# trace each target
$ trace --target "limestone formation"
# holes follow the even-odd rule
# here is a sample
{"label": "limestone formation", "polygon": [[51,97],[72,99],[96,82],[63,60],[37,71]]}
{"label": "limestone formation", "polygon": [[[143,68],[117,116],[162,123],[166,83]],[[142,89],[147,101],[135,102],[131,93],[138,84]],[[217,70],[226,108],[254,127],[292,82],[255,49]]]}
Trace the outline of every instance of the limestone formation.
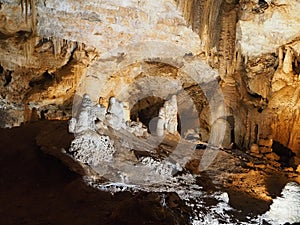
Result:
{"label": "limestone formation", "polygon": [[140,137],[147,137],[148,135],[147,127],[145,127],[141,122],[129,121],[130,120],[126,121],[126,130],[134,134],[135,136]]}
{"label": "limestone formation", "polygon": [[286,184],[282,191],[281,195],[275,199],[274,199],[269,211],[264,214],[263,217],[266,221],[271,223],[272,224],[285,224],[288,220],[290,224],[299,223],[300,219],[300,189],[299,184],[298,184],[294,182],[291,182]]}
{"label": "limestone formation", "polygon": [[156,130],[156,135],[159,136],[163,136],[164,134],[165,129],[165,125],[166,121],[165,116],[166,112],[165,114],[165,109],[163,106],[161,109],[160,107],[158,118]]}
{"label": "limestone formation", "polygon": [[171,177],[179,171],[182,171],[182,167],[177,163],[172,163],[168,161],[158,161],[152,158],[148,157],[145,157],[141,159],[141,163],[152,170],[154,172],[161,176],[166,177]]}
{"label": "limestone formation", "polygon": [[255,155],[261,154],[260,153],[258,144],[253,143],[250,148],[250,153],[254,154]]}
{"label": "limestone formation", "polygon": [[118,101],[115,97],[111,97],[109,102],[109,106],[107,112],[106,118],[108,122],[111,126],[113,128],[116,130],[117,130],[121,129],[124,125],[125,124],[124,117],[123,103]]}
{"label": "limestone formation", "polygon": [[83,163],[85,163],[91,166],[97,166],[104,162],[111,162],[113,159],[113,154],[115,153],[115,149],[112,142],[109,137],[104,135],[100,135],[95,132],[88,131],[83,135],[77,136],[72,142],[69,151],[72,155],[74,158]]}
{"label": "limestone formation", "polygon": [[196,129],[188,129],[184,134],[184,138],[188,140],[200,140],[199,129],[195,130]]}
{"label": "limestone formation", "polygon": [[90,130],[95,131],[97,130],[96,124],[96,120],[98,120],[101,122],[103,121],[105,117],[106,111],[105,107],[98,105],[100,104],[94,105],[90,98],[88,94],[84,94],[80,108],[78,113],[78,117],[76,118],[72,118],[69,122],[69,132],[77,134]]}
{"label": "limestone formation", "polygon": [[75,133],[76,124],[77,122],[76,118],[71,118],[69,121],[69,125],[68,129],[70,133]]}
{"label": "limestone formation", "polygon": [[157,136],[163,136],[165,132],[166,131],[172,134],[176,134],[177,132],[177,125],[178,127],[177,117],[178,109],[176,95],[173,95],[170,100],[167,100],[162,108],[160,108],[159,112],[157,125],[156,132]]}
{"label": "limestone formation", "polygon": [[101,124],[101,128],[103,128],[106,111],[105,107],[98,104],[94,105],[90,98],[88,94],[84,94],[82,100],[80,107],[78,111],[78,118],[71,118],[69,122],[69,132],[76,134],[74,139],[71,144],[69,151],[73,157],[81,162],[92,166],[96,166],[103,162],[113,161],[113,155],[115,151],[113,143],[108,136],[98,134],[97,132],[96,119]]}
{"label": "limestone formation", "polygon": [[172,134],[175,134],[177,131],[177,124],[178,126],[177,117],[178,109],[176,95],[173,95],[170,100],[166,101],[164,106],[166,111],[166,122],[165,120],[166,126],[166,130]]}

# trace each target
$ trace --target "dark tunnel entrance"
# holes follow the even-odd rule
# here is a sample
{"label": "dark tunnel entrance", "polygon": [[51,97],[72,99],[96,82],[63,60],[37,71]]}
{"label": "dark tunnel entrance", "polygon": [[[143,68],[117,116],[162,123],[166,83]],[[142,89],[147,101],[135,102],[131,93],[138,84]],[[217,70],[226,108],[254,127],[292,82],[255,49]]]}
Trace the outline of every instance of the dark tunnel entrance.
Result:
{"label": "dark tunnel entrance", "polygon": [[[166,100],[162,98],[155,96],[149,96],[140,100],[135,104],[133,106],[131,109],[130,114],[130,119],[133,121],[139,121],[143,123],[148,129],[148,132],[152,133],[155,129],[157,122],[160,108],[163,107],[164,104]],[[177,129],[180,134],[181,129],[181,125],[179,115],[177,115],[178,124]]]}

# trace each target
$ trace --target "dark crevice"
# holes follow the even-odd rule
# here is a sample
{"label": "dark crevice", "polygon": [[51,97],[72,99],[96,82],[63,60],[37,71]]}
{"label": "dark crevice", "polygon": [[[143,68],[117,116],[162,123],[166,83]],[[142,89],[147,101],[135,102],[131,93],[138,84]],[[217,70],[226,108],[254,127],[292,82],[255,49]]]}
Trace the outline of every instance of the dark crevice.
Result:
{"label": "dark crevice", "polygon": [[297,57],[293,62],[292,64],[293,70],[296,74],[300,74],[300,57]]}
{"label": "dark crevice", "polygon": [[248,92],[249,95],[254,98],[260,98],[261,100],[262,96],[256,93],[252,93]]}
{"label": "dark crevice", "polygon": [[255,8],[254,7],[252,11],[255,13],[261,14],[264,13],[265,10],[269,7],[268,3],[264,0],[259,0],[258,4]]}
{"label": "dark crevice", "polygon": [[259,0],[258,5],[259,3],[260,8],[264,9],[264,10],[268,8],[268,3],[264,0]]}
{"label": "dark crevice", "polygon": [[78,48],[78,44],[77,42],[74,48],[73,48],[70,54],[70,56],[68,60],[64,66],[62,68],[71,64],[74,58],[74,54],[75,52]]}
{"label": "dark crevice", "polygon": [[260,107],[256,110],[260,113],[264,112],[263,111],[263,109],[264,108]]}
{"label": "dark crevice", "polygon": [[29,82],[29,86],[31,87],[40,86],[44,89],[46,88],[48,84],[54,80],[55,76],[55,74],[51,73],[50,73],[47,71],[43,73],[42,76],[37,79],[34,79]]}
{"label": "dark crevice", "polygon": [[55,78],[55,74],[51,73],[50,73],[47,71],[42,74],[43,78],[45,78],[47,80],[53,80]]}
{"label": "dark crevice", "polygon": [[8,71],[10,70],[6,71],[5,76],[5,82],[4,87],[5,87],[11,82],[12,78],[12,71]]}
{"label": "dark crevice", "polygon": [[234,116],[230,115],[232,116],[228,116],[227,119],[227,120],[230,125],[231,142],[231,143],[235,143],[235,134],[234,130],[235,124],[235,120]]}
{"label": "dark crevice", "polygon": [[280,158],[279,163],[281,163],[281,165],[285,167],[289,167],[294,166],[294,160],[293,162],[294,157],[296,154],[290,149],[279,142],[277,141],[273,141],[273,145],[272,146],[273,152],[275,152]]}
{"label": "dark crevice", "polygon": [[0,65],[0,74],[3,74],[4,70],[5,69],[1,66],[3,65]]}
{"label": "dark crevice", "polygon": [[131,120],[135,121],[139,121],[143,123],[144,125],[148,127],[151,120],[157,118],[159,113],[160,108],[164,105],[165,100],[161,98],[153,96],[150,96],[148,97],[140,100],[132,107],[131,112]]}

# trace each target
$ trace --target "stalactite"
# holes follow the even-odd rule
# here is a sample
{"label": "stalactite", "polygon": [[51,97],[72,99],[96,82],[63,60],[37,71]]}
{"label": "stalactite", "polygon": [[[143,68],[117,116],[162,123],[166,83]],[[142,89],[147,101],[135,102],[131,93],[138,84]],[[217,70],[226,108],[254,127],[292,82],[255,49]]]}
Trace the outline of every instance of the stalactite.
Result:
{"label": "stalactite", "polygon": [[28,61],[29,60],[31,55],[33,51],[34,46],[33,45],[33,41],[31,38],[27,40],[24,45],[24,56],[26,60],[27,63]]}
{"label": "stalactite", "polygon": [[225,75],[234,72],[235,66],[233,63],[235,56],[235,30],[237,18],[237,2],[235,1],[228,3],[227,1],[219,0],[175,0],[178,8],[182,11],[182,14],[188,25],[190,25],[194,31],[198,33],[202,43],[202,50],[205,54],[208,62],[214,62],[214,54],[210,54],[212,49],[216,49],[216,50],[222,58],[223,64],[217,62],[216,65],[219,66],[220,72]]}
{"label": "stalactite", "polygon": [[36,17],[37,15],[36,8],[36,4],[35,0],[30,0],[30,5],[31,15],[31,19],[32,31],[35,36],[36,32],[36,25],[37,21]]}
{"label": "stalactite", "polygon": [[79,42],[68,41],[68,40],[57,37],[48,37],[47,39],[52,42],[53,46],[53,53],[55,57],[57,57],[62,54],[63,50],[69,49],[68,50],[72,49],[71,50],[71,51],[75,49],[76,48],[81,51],[82,50],[85,48],[84,44]]}
{"label": "stalactite", "polygon": [[282,68],[283,72],[288,74],[293,72],[293,68],[292,64],[293,60],[293,55],[292,50],[288,47],[286,47],[286,53],[283,61],[283,65]]}
{"label": "stalactite", "polygon": [[28,23],[28,19],[29,15],[31,19],[31,25],[32,33],[35,34],[36,34],[36,26],[37,22],[36,15],[37,15],[36,10],[36,0],[20,0],[20,2],[22,10],[22,16],[24,13],[25,17],[25,21],[27,25]]}
{"label": "stalactite", "polygon": [[28,12],[29,0],[21,0],[22,14],[25,14],[25,20],[27,24],[28,22]]}
{"label": "stalactite", "polygon": [[277,67],[282,68],[283,63],[284,55],[282,47],[281,46],[278,50],[278,52],[279,66]]}
{"label": "stalactite", "polygon": [[65,40],[57,37],[51,37],[50,40],[52,41],[53,45],[53,53],[55,57],[56,57],[61,54],[63,46],[65,45]]}

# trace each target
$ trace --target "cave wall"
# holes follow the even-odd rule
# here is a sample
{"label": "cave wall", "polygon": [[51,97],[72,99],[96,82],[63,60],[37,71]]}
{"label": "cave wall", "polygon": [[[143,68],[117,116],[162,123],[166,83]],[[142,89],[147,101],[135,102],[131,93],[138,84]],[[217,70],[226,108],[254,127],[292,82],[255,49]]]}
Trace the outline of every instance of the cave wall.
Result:
{"label": "cave wall", "polygon": [[[122,57],[125,57],[132,46],[139,55],[144,55],[152,50],[167,43],[165,47],[161,49],[161,55],[171,55],[170,50],[174,46],[179,49],[182,54],[198,54],[200,47],[199,37],[191,29],[187,27],[184,19],[176,8],[175,4],[162,0],[155,3],[134,1],[59,1],[55,0],[39,1],[24,1],[14,0],[10,1],[2,0],[0,6],[0,36],[1,94],[1,127],[16,126],[31,119],[31,111],[36,108],[39,117],[45,117],[49,119],[62,118],[66,119],[72,112],[72,99],[77,89],[80,89],[86,74],[87,69],[97,58],[102,57],[97,63],[106,64],[106,68],[101,67],[101,71],[90,71],[87,77],[100,72],[110,72],[111,67],[115,60],[122,62]],[[146,48],[140,49],[143,43],[151,43]],[[158,54],[148,55],[149,58],[156,58]],[[93,94],[93,87],[86,87]],[[138,57],[132,55],[133,61]],[[190,39],[188,43],[184,40]]]}
{"label": "cave wall", "polygon": [[[90,84],[98,84],[88,89],[95,98],[99,98],[99,91],[108,79],[116,79],[118,72],[131,68],[130,64],[157,61],[182,69],[187,57],[193,58],[191,65],[204,60],[212,67],[218,70],[226,108],[226,118],[231,127],[232,135],[230,139],[241,148],[250,149],[253,144],[257,144],[264,148],[263,141],[278,142],[299,154],[300,145],[299,136],[299,76],[300,32],[299,28],[300,14],[300,2],[284,0],[179,0],[169,1],[161,0],[153,2],[145,1],[75,1],[67,0],[62,2],[57,0],[35,1],[1,0],[0,5],[0,62],[1,126],[12,126],[30,120],[33,108],[37,108],[38,117],[53,118],[68,118],[72,110],[72,98],[79,89],[83,93]],[[112,81],[111,86],[129,84],[134,80],[129,77]],[[116,94],[107,88],[106,95]],[[193,70],[186,69],[183,73],[188,73]]]}
{"label": "cave wall", "polygon": [[300,10],[300,1],[284,1],[260,1],[256,3],[253,1],[244,1],[241,6],[240,14],[240,18],[237,24],[237,40],[238,46],[242,59],[239,72],[240,71],[244,92],[241,104],[246,105],[248,109],[247,115],[248,119],[244,145],[249,148],[253,143],[266,147],[260,143],[266,140],[286,146],[299,156],[300,143],[299,140],[299,89],[299,42],[300,32],[299,28]]}
{"label": "cave wall", "polygon": [[221,83],[229,118],[235,118],[230,122],[235,131],[232,140],[241,148],[250,149],[253,144],[259,145],[262,149],[267,147],[271,151],[272,146],[263,146],[264,141],[271,143],[279,143],[289,148],[299,156],[300,143],[299,138],[299,58],[299,44],[300,32],[299,28],[300,8],[299,1],[271,0],[262,1],[246,0],[235,1],[199,0],[190,1],[186,0],[176,0],[177,5],[182,11],[184,16],[195,32],[199,34],[206,59],[212,67],[217,68],[221,77]]}

